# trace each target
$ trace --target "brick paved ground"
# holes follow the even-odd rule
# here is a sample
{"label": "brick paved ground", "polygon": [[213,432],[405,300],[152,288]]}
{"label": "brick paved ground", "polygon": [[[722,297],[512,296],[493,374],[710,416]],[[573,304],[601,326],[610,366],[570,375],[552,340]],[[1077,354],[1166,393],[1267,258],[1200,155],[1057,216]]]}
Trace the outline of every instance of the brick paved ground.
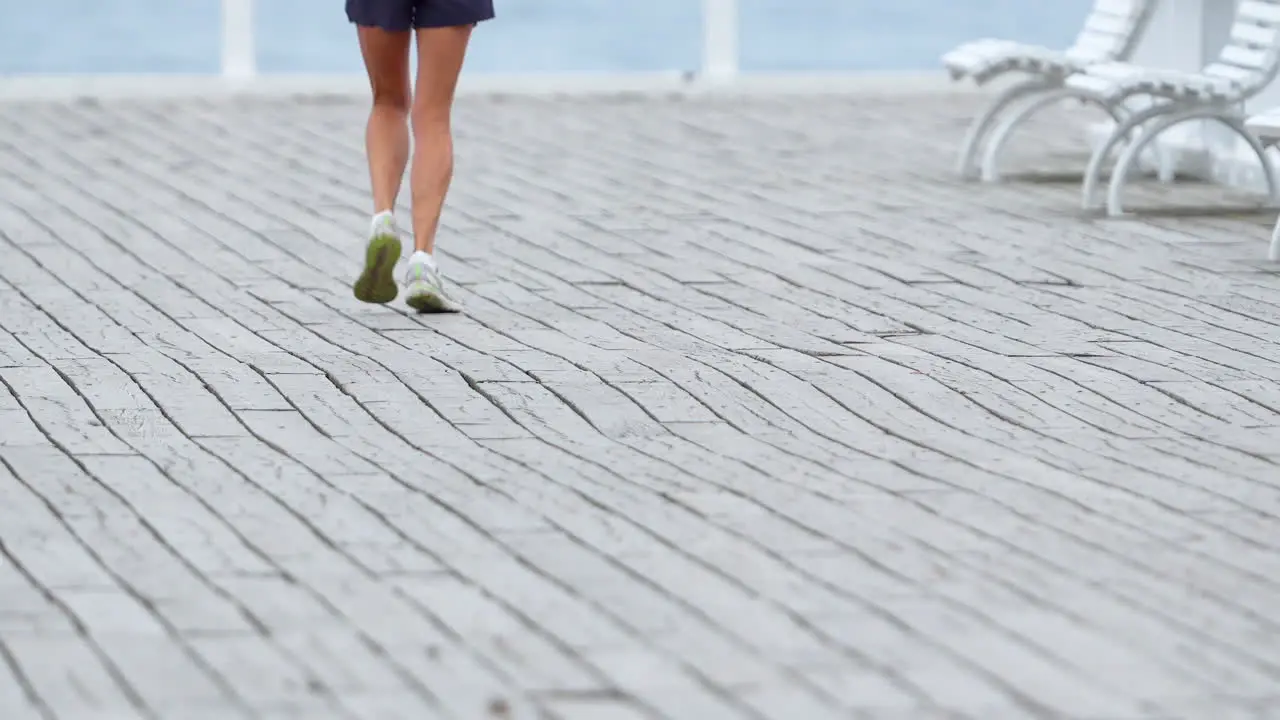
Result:
{"label": "brick paved ground", "polygon": [[[10,105],[0,108],[0,716],[3,720],[551,718],[557,720],[807,720],[1234,719],[1280,717],[1280,277],[1262,261],[1270,216],[1249,211],[1104,221],[1076,212],[1076,185],[1051,176],[1083,166],[1077,134],[1046,126],[1012,163],[1051,175],[992,189],[948,180],[950,153],[974,98],[554,99],[472,97],[459,108],[460,170],[443,244],[467,317],[421,317],[353,302],[348,289],[365,224],[361,99]],[[1240,205],[1220,190],[1189,187],[1139,191],[1138,204]]]}

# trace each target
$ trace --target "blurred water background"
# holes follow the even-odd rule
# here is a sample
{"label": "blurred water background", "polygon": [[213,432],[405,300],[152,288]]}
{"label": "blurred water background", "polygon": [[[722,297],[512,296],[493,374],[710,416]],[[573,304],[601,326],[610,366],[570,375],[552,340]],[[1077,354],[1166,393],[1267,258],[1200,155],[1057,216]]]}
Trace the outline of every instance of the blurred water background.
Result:
{"label": "blurred water background", "polygon": [[[741,0],[741,62],[743,71],[815,71],[936,69],[938,55],[960,42],[982,36],[1014,37],[1056,46],[1067,44],[1087,11],[1089,0]],[[215,73],[219,71],[220,0],[0,0],[0,73]],[[483,25],[474,42],[467,70],[474,73],[599,72],[695,70],[701,62],[701,0],[497,0],[498,20]],[[361,70],[353,33],[345,18],[342,0],[257,0],[257,56],[261,73],[347,73]]]}

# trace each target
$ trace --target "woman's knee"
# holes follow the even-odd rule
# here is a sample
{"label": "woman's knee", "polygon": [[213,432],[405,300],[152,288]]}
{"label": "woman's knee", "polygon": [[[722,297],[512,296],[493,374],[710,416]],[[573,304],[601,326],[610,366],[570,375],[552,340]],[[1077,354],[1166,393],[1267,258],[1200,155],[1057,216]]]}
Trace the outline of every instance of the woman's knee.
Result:
{"label": "woman's knee", "polygon": [[410,111],[411,101],[407,88],[380,87],[376,84],[373,88],[373,103],[375,107],[388,109],[406,113]]}
{"label": "woman's knee", "polygon": [[359,32],[360,46],[366,68],[375,107],[393,109],[407,113],[411,103],[409,64],[410,34],[406,32],[389,32],[376,27],[360,27]]}
{"label": "woman's knee", "polygon": [[447,105],[442,107],[440,103],[430,102],[420,98],[412,104],[411,117],[415,133],[438,133],[442,131],[447,132],[450,126],[451,107]]}

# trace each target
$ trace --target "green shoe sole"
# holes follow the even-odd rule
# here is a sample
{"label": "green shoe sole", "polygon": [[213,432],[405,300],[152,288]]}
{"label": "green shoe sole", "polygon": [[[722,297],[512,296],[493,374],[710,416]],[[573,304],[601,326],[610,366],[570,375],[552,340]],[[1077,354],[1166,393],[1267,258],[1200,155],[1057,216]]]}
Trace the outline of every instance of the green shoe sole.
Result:
{"label": "green shoe sole", "polygon": [[395,235],[383,234],[372,237],[367,248],[364,269],[354,285],[354,296],[362,302],[384,304],[392,301],[398,296],[398,288],[394,276],[394,269],[401,252],[401,242]]}

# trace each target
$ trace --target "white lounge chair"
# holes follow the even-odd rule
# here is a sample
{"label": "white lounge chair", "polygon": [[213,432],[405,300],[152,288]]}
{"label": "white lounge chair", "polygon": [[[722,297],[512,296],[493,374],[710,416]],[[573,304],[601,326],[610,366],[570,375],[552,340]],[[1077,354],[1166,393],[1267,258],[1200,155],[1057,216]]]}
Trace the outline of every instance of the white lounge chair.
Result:
{"label": "white lounge chair", "polygon": [[[1261,161],[1272,203],[1280,202],[1280,193],[1275,168],[1266,156],[1263,144],[1245,128],[1244,103],[1270,84],[1280,70],[1280,0],[1240,0],[1227,43],[1215,60],[1196,73],[1147,69],[1124,63],[1097,64],[1067,79],[1064,87],[1048,97],[1074,97],[1105,107],[1115,116],[1121,108],[1134,107],[1134,101],[1147,101],[1141,109],[1125,110],[1107,139],[1095,149],[1084,177],[1082,205],[1087,209],[1094,207],[1094,198],[1102,169],[1112,151],[1136,135],[1120,154],[1111,175],[1106,202],[1108,216],[1122,215],[1121,195],[1127,176],[1140,153],[1169,128],[1193,120],[1213,120],[1231,129],[1248,143]],[[1172,176],[1171,168],[1161,172]]]}
{"label": "white lounge chair", "polygon": [[[1123,61],[1131,56],[1148,24],[1157,0],[1096,0],[1082,30],[1071,47],[1063,51],[1001,39],[983,39],[964,44],[943,56],[942,61],[954,79],[970,78],[980,86],[998,77],[1015,72],[1025,74],[1024,78],[999,94],[987,110],[972,123],[962,143],[957,170],[962,177],[973,177],[978,151],[1002,112],[1014,103],[1062,87],[1067,77],[1097,63]],[[1002,130],[1005,136],[1013,130],[1011,126]]]}
{"label": "white lounge chair", "polygon": [[[1280,143],[1280,106],[1256,115],[1247,119],[1245,123],[1247,129],[1260,140],[1263,147],[1267,148]],[[1273,229],[1269,249],[1268,258],[1272,261],[1280,260],[1280,219],[1278,219]]]}

